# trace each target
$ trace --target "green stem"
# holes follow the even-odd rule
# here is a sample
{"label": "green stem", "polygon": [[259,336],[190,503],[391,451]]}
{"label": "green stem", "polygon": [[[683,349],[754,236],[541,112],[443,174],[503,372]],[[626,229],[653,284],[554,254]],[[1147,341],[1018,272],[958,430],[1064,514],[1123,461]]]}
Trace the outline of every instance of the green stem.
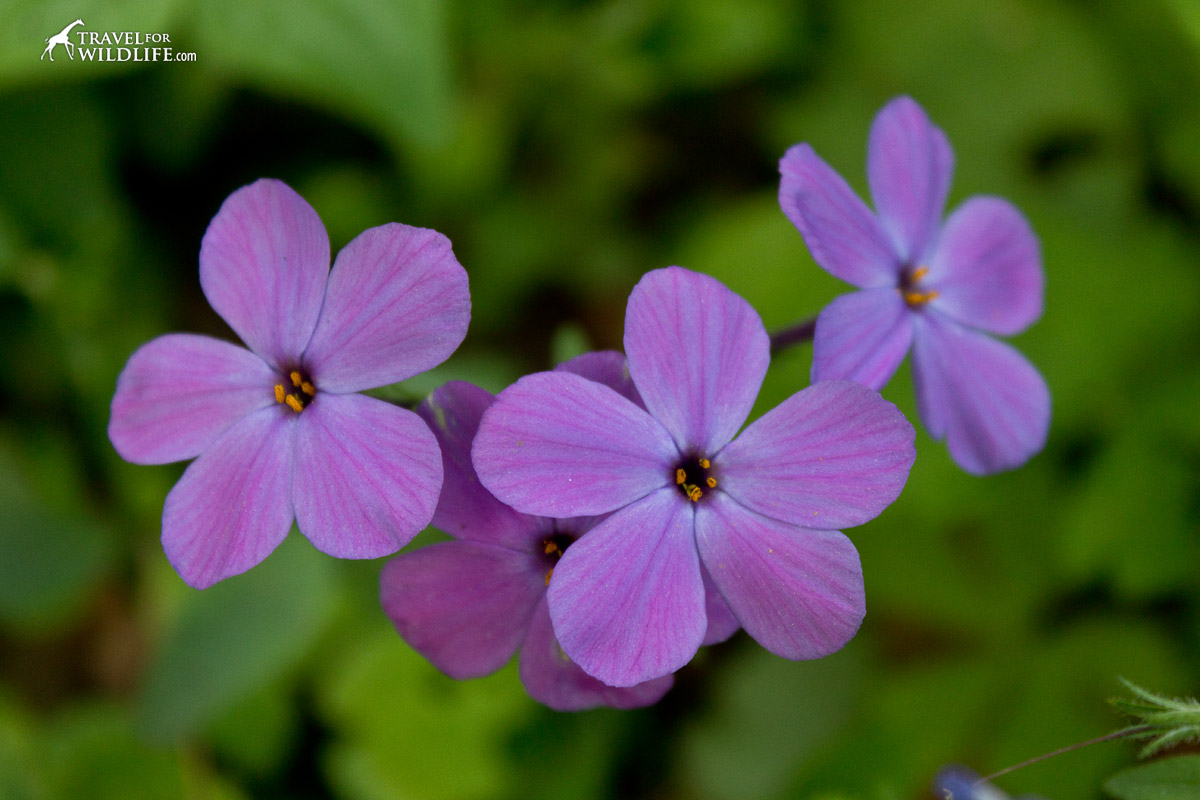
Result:
{"label": "green stem", "polygon": [[980,785],[1017,770],[1052,757],[1091,745],[1141,734],[1154,730],[1154,726],[1144,725],[1124,729],[1099,737],[1060,748],[1054,751],[1040,755],[1011,766],[979,779],[974,785]]}

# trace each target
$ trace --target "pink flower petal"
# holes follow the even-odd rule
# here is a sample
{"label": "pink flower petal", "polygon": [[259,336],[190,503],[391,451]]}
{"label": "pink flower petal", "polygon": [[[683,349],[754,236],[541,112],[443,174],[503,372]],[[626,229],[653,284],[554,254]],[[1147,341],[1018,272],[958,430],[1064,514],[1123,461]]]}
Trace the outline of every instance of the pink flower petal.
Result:
{"label": "pink flower petal", "polygon": [[227,577],[244,572],[264,560],[286,536],[294,519],[291,498],[293,420],[277,406],[252,412],[227,430],[187,468],[164,502],[162,543],[168,560],[187,584],[201,590]]}
{"label": "pink flower petal", "polygon": [[938,311],[968,326],[1003,335],[1018,334],[1039,318],[1042,312],[1044,279],[1038,241],[1024,216],[1010,203],[1000,198],[974,197],[965,202],[946,221],[929,264],[930,272],[923,283],[939,293],[933,304]]}
{"label": "pink flower petal", "polygon": [[119,377],[112,403],[108,435],[118,453],[127,461],[142,464],[160,464],[192,458],[200,454],[234,423],[254,411],[275,404],[273,392],[274,372],[260,357],[237,345],[203,336],[171,333],[146,343],[132,355]]}
{"label": "pink flower petal", "polygon": [[540,540],[553,524],[551,520],[519,513],[498,500],[480,483],[471,460],[471,447],[483,414],[495,399],[489,392],[466,382],[454,381],[437,388],[416,410],[429,426],[441,448],[444,480],[432,524],[455,538],[498,544],[517,549],[525,549]]}
{"label": "pink flower petal", "polygon": [[898,291],[892,287],[865,290],[838,297],[821,312],[818,318],[814,336],[812,375],[813,382],[828,380],[851,380],[878,391],[886,385],[906,355],[912,340],[911,311]]}
{"label": "pink flower petal", "polygon": [[673,685],[674,675],[668,675],[627,688],[611,687],[590,676],[570,660],[563,651],[554,636],[547,604],[544,599],[537,607],[531,618],[527,637],[521,649],[519,664],[520,677],[529,695],[540,703],[559,711],[577,711],[603,706],[626,709],[650,705],[658,701]]}
{"label": "pink flower petal", "polygon": [[486,543],[458,541],[439,543],[399,555],[386,563],[381,574],[380,597],[383,608],[405,641],[446,674],[457,679],[475,678],[495,671],[506,664],[524,640],[531,616],[545,594],[544,573],[534,569],[533,555]]}
{"label": "pink flower petal", "polygon": [[313,332],[322,305],[330,263],[330,249],[326,232],[317,214],[302,197],[278,180],[263,179],[235,191],[225,200],[203,237],[200,255],[200,282],[209,303],[244,341],[249,348],[278,369],[293,368]]}
{"label": "pink flower petal", "polygon": [[565,652],[589,674],[612,686],[627,687],[672,673],[691,660],[701,644],[706,632],[704,587],[693,534],[693,508],[674,487],[662,489],[617,512],[569,547],[555,568],[547,595],[554,629]]}
{"label": "pink flower petal", "polygon": [[442,482],[441,454],[434,436],[422,420],[412,412],[364,395],[320,393],[300,415],[296,424],[293,499],[299,530],[321,551],[339,558],[373,558],[395,553],[428,524],[434,512]]}
{"label": "pink flower petal", "polygon": [[745,421],[755,401],[769,362],[769,339],[757,313],[745,300],[711,277],[675,267],[648,272],[634,288],[628,301],[624,340],[631,375],[650,413],[669,430],[681,454],[710,455],[730,441]]}
{"label": "pink flower petal", "polygon": [[891,241],[876,217],[844,180],[806,144],[799,144],[789,149],[780,163],[781,181],[778,200],[785,214],[799,230],[815,261],[830,274],[861,288],[894,286],[899,276],[900,259]]}
{"label": "pink flower petal", "polygon": [[920,106],[910,98],[901,96],[891,101],[877,114],[871,129],[868,151],[868,177],[872,195],[880,220],[889,233],[903,262],[917,267],[926,257],[937,233],[954,169],[954,155],[943,132],[933,124]]}
{"label": "pink flower petal", "polygon": [[601,514],[620,508],[673,481],[674,461],[679,457],[667,431],[646,412],[608,387],[567,372],[544,372],[526,376],[502,392],[484,414],[473,447],[472,461],[482,484],[500,500],[525,513],[559,518]]}
{"label": "pink flower petal", "polygon": [[742,435],[713,459],[713,469],[720,488],[745,507],[769,517],[810,528],[835,529],[857,525],[872,519],[896,499],[905,484],[915,457],[915,430],[898,409],[869,388],[847,381],[820,382],[795,394],[748,426]]}
{"label": "pink flower petal", "polygon": [[392,223],[364,231],[339,253],[329,280],[324,306],[304,359],[318,389],[340,393],[359,391],[393,383],[425,371],[447,359],[464,339],[470,318],[470,300],[466,273],[454,257],[449,240],[436,231]]}
{"label": "pink flower petal", "polygon": [[640,407],[645,407],[640,395],[630,375],[626,358],[622,353],[614,351],[594,351],[579,355],[555,367],[555,371],[566,371],[608,386]]}
{"label": "pink flower petal", "polygon": [[724,600],[703,561],[701,561],[701,572],[705,587],[707,627],[702,645],[707,646],[722,642],[728,639],[740,628],[740,624]]}
{"label": "pink flower petal", "polygon": [[710,502],[699,503],[696,513],[697,545],[703,561],[730,608],[747,632],[770,652],[792,660],[820,658],[838,650],[855,635],[865,615],[864,583],[859,557],[852,543],[841,532],[808,530],[762,516],[717,493]]}
{"label": "pink flower petal", "polygon": [[1048,387],[1034,366],[1012,347],[932,313],[924,313],[915,318],[913,365],[918,406],[923,421],[933,438],[945,437],[951,456],[964,470],[976,474],[989,474],[1018,467],[1043,448],[1048,434],[1051,407]]}

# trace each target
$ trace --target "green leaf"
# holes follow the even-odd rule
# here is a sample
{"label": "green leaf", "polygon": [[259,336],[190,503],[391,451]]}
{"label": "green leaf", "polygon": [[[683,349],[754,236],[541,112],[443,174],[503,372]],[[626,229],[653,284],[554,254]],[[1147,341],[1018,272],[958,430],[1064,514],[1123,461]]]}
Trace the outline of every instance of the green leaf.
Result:
{"label": "green leaf", "polygon": [[460,682],[441,675],[419,655],[410,649],[387,623],[381,621],[376,632],[355,639],[363,644],[349,651],[333,671],[320,705],[335,728],[344,733],[329,751],[325,768],[338,795],[351,799],[418,797],[431,800],[501,796],[507,774],[502,741],[533,703],[524,696],[513,665],[490,677]]}
{"label": "green leaf", "polygon": [[1153,693],[1121,677],[1121,682],[1138,698],[1132,701],[1122,698],[1111,699],[1110,703],[1123,712],[1136,718],[1140,724],[1133,728],[1146,727],[1150,729],[1132,735],[1137,738],[1151,741],[1139,752],[1139,758],[1147,758],[1182,743],[1200,739],[1200,703],[1191,698],[1185,699],[1171,698]]}
{"label": "green leaf", "polygon": [[1105,782],[1104,790],[1118,800],[1200,800],[1200,755],[1186,755],[1153,762],[1121,771]]}
{"label": "green leaf", "polygon": [[802,4],[792,5],[762,0],[744,0],[738,3],[729,3],[722,0],[676,0],[664,9],[665,13],[649,37],[649,46],[654,49],[674,82],[683,85],[712,86],[730,83],[770,65],[786,54],[794,31],[803,28]]}
{"label": "green leaf", "polygon": [[32,800],[49,796],[46,785],[46,760],[42,751],[43,740],[41,726],[0,688],[0,796],[12,800]]}
{"label": "green leaf", "polygon": [[83,517],[65,516],[32,503],[9,503],[0,517],[0,621],[26,628],[42,630],[70,616],[82,605],[88,591],[103,574],[112,561],[111,533],[101,526]]}
{"label": "green leaf", "polygon": [[727,665],[721,681],[714,682],[711,708],[685,731],[682,749],[681,770],[696,786],[683,794],[708,798],[778,797],[795,771],[845,725],[861,688],[859,682],[863,667],[861,649],[851,647],[824,659],[797,663],[780,659],[744,641],[737,660]]}
{"label": "green leaf", "polygon": [[83,491],[71,450],[59,435],[29,428],[21,432],[0,431],[0,524],[0,622],[42,635],[72,618],[82,608],[91,589],[112,565],[114,550],[111,531],[88,516],[80,508]]}
{"label": "green leaf", "polygon": [[169,750],[148,747],[137,734],[127,709],[107,706],[73,708],[48,731],[49,771],[57,790],[52,796],[106,800],[121,800],[134,797],[183,797],[183,786],[180,755]]}
{"label": "green leaf", "polygon": [[334,606],[333,568],[328,557],[314,550],[295,530],[264,562],[243,575],[235,576],[209,589],[189,595],[174,627],[170,630],[151,666],[137,701],[139,722],[147,737],[158,740],[175,740],[191,736],[296,664],[315,643]]}
{"label": "green leaf", "polygon": [[265,90],[296,96],[355,116],[379,129],[393,142],[435,150],[451,132],[453,95],[445,8],[440,0],[404,0],[400,2],[343,3],[332,0],[296,3],[285,0],[246,2],[239,0],[214,0],[198,4],[195,20],[198,58],[241,79],[252,81]]}
{"label": "green leaf", "polygon": [[216,751],[251,775],[267,776],[287,761],[289,749],[295,745],[299,726],[299,712],[293,701],[293,688],[289,683],[276,681],[260,688],[225,712],[206,730],[207,737]]}

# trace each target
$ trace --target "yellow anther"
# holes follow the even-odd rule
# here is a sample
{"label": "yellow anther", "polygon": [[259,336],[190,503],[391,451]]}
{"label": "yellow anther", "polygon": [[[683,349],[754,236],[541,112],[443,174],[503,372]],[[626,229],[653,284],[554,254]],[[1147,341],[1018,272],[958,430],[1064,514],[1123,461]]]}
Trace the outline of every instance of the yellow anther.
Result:
{"label": "yellow anther", "polygon": [[710,468],[711,463],[708,459],[704,458],[700,458],[698,461],[700,467],[704,469]]}
{"label": "yellow anther", "polygon": [[929,267],[922,266],[915,269],[911,274],[910,281],[914,282],[919,280],[929,273]]}
{"label": "yellow anther", "polygon": [[915,307],[923,305],[935,299],[939,296],[939,292],[934,290],[923,292],[903,292],[903,297],[906,303],[910,306]]}
{"label": "yellow anther", "polygon": [[677,485],[681,485],[685,482],[687,477],[686,472],[683,468],[677,468],[675,477]]}
{"label": "yellow anther", "polygon": [[548,588],[548,584],[549,585],[553,571],[552,567],[546,574],[545,579],[545,583]]}
{"label": "yellow anther", "polygon": [[717,488],[717,482],[715,478],[711,477],[706,477],[706,483],[709,488]]}
{"label": "yellow anther", "polygon": [[284,399],[287,405],[294,411],[298,413],[302,412],[304,408],[303,404],[292,394],[288,394]]}
{"label": "yellow anther", "polygon": [[544,543],[544,553],[548,555],[552,554],[558,551],[558,547],[556,543],[550,540],[546,540]]}
{"label": "yellow anther", "polygon": [[691,486],[688,492],[689,499],[693,502],[698,502],[701,498],[703,494],[701,490],[698,486]]}
{"label": "yellow anther", "polygon": [[315,386],[311,383],[307,381],[303,381],[300,385],[300,387],[303,392],[311,397],[315,397]]}
{"label": "yellow anther", "polygon": [[274,391],[276,402],[282,404],[285,400],[285,393],[283,385],[278,384],[274,386]]}
{"label": "yellow anther", "polygon": [[289,376],[293,386],[299,388],[302,384],[302,377],[300,371],[292,370]]}

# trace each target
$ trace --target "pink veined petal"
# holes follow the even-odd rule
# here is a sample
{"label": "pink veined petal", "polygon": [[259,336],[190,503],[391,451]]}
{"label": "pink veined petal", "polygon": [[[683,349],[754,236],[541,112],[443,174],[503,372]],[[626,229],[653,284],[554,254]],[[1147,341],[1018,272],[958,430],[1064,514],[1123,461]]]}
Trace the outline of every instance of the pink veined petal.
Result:
{"label": "pink veined petal", "polygon": [[650,705],[658,701],[673,685],[674,675],[668,675],[627,688],[611,687],[588,675],[563,652],[554,635],[546,601],[543,599],[536,608],[530,621],[528,634],[520,652],[519,669],[522,682],[531,697],[550,708],[561,711],[577,711],[603,706],[626,709]]}
{"label": "pink veined petal", "polygon": [[813,348],[812,381],[837,380],[851,380],[878,391],[886,385],[906,355],[912,340],[911,311],[896,288],[876,288],[839,296],[819,314],[815,331]]}
{"label": "pink veined petal", "polygon": [[989,474],[1021,466],[1044,447],[1049,428],[1051,404],[1048,387],[1035,367],[1012,347],[929,312],[915,320],[913,366],[918,407],[923,421],[933,438],[945,437],[951,456],[964,470],[974,474]]}
{"label": "pink veined petal", "polygon": [[670,432],[681,454],[710,455],[731,440],[748,417],[769,364],[769,339],[758,315],[748,303],[714,278],[677,267],[647,272],[632,291],[627,306],[624,341],[631,375],[649,412]]}
{"label": "pink veined petal", "polygon": [[473,447],[472,461],[482,484],[500,500],[525,513],[559,518],[601,514],[620,508],[673,481],[674,462],[679,457],[667,431],[646,412],[608,387],[567,372],[544,372],[526,376],[502,392],[484,414]]}
{"label": "pink veined petal", "polygon": [[897,252],[877,218],[840,175],[818,156],[807,143],[791,147],[780,162],[781,179],[779,201],[784,213],[799,230],[815,261],[830,274],[861,288],[895,286],[901,265]]}
{"label": "pink veined petal", "polygon": [[296,424],[293,499],[298,527],[317,549],[339,558],[374,558],[394,553],[409,542],[432,518],[442,483],[441,454],[435,437],[416,413],[361,394],[335,395],[321,392],[300,415]]}
{"label": "pink veined petal", "polygon": [[545,596],[544,574],[535,568],[533,555],[486,543],[456,541],[442,542],[399,555],[386,563],[380,577],[380,599],[384,610],[406,642],[447,675],[459,680],[487,675],[505,665],[525,639],[531,615]]}
{"label": "pink veined petal", "polygon": [[436,231],[392,223],[363,231],[339,253],[330,277],[323,308],[304,358],[318,389],[340,393],[354,392],[394,383],[425,371],[447,359],[464,339],[471,314],[467,275],[454,256],[448,239]]}
{"label": "pink veined petal", "polygon": [[892,100],[877,114],[870,132],[868,151],[868,180],[880,221],[888,231],[903,262],[916,267],[925,259],[937,233],[954,169],[954,155],[944,133],[932,123],[922,108],[909,97],[901,96]]}
{"label": "pink veined petal", "polygon": [[431,524],[455,538],[492,543],[518,549],[523,549],[539,541],[552,524],[551,520],[519,513],[498,500],[480,483],[471,460],[471,447],[482,416],[495,398],[488,392],[467,382],[451,381],[438,388],[418,407],[417,412],[431,429],[441,449],[444,481]]}
{"label": "pink veined petal", "polygon": [[300,195],[279,180],[261,179],[232,193],[224,202],[203,236],[200,254],[200,284],[210,304],[252,350],[279,370],[294,367],[314,331],[324,296],[330,261],[330,249],[327,234],[316,212]]}
{"label": "pink veined petal", "polygon": [[915,459],[915,430],[895,406],[868,388],[849,381],[828,381],[815,384],[792,396],[754,422],[712,461],[720,489],[749,509],[772,518],[808,528],[833,529],[859,525],[875,517],[899,496]]}
{"label": "pink veined petal", "polygon": [[244,348],[205,336],[185,334],[170,334],[152,340],[135,351],[118,378],[112,403],[108,434],[116,450],[127,461],[142,464],[162,464],[196,457],[230,426],[255,410],[275,404],[272,386],[276,375],[262,359]]}
{"label": "pink veined petal", "polygon": [[803,529],[756,514],[719,492],[711,501],[700,503],[696,513],[697,545],[702,558],[730,608],[750,636],[776,655],[793,660],[821,658],[841,648],[855,635],[865,615],[864,584],[860,561],[854,545],[839,531]]}
{"label": "pink veined petal", "polygon": [[693,511],[690,504],[674,487],[662,489],[622,509],[570,546],[555,568],[547,594],[555,633],[566,654],[589,674],[612,686],[627,687],[673,673],[692,659],[702,642],[706,631],[704,586],[693,534]]}
{"label": "pink veined petal", "polygon": [[277,407],[255,411],[228,429],[187,468],[164,502],[162,542],[167,559],[187,584],[201,590],[227,577],[244,572],[264,560],[286,536],[294,519],[291,498],[293,420]]}
{"label": "pink veined petal", "polygon": [[637,389],[633,382],[625,356],[618,351],[594,351],[584,353],[556,366],[554,371],[566,371],[608,386],[640,407],[646,407]]}
{"label": "pink veined petal", "polygon": [[1043,307],[1044,278],[1038,241],[1024,216],[1009,202],[1000,198],[982,196],[970,198],[951,214],[942,229],[929,263],[930,270],[921,287],[938,291],[938,297],[931,303],[938,311],[965,325],[1001,335],[1020,333],[1040,317]]}
{"label": "pink veined petal", "polygon": [[707,627],[702,645],[707,646],[719,643],[728,639],[740,628],[740,624],[726,603],[702,560],[700,565],[705,588]]}

